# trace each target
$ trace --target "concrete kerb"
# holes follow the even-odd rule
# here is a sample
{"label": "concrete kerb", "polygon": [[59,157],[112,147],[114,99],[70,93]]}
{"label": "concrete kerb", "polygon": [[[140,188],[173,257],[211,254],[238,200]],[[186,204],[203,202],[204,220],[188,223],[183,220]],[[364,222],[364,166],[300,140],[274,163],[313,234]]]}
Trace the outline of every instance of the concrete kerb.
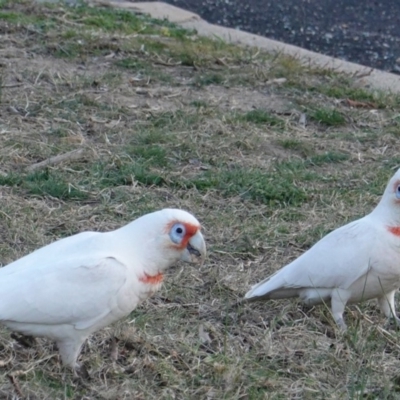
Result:
{"label": "concrete kerb", "polygon": [[353,76],[361,87],[366,87],[396,93],[400,93],[400,76],[360,65],[317,53],[260,36],[230,28],[223,27],[211,24],[205,21],[198,15],[168,4],[161,2],[143,2],[133,3],[125,1],[116,0],[112,1],[104,0],[90,0],[91,4],[95,4],[126,9],[136,13],[149,14],[152,18],[159,19],[166,19],[183,27],[189,29],[194,29],[201,35],[220,38],[228,42],[238,44],[256,47],[272,53],[279,53],[292,56],[298,59],[303,63],[312,66],[330,69]]}

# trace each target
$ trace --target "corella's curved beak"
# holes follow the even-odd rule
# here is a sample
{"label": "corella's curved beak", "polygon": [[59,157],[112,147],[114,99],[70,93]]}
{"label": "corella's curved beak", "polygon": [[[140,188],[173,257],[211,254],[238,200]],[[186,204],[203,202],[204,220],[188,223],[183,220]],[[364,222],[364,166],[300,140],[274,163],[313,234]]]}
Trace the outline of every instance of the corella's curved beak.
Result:
{"label": "corella's curved beak", "polygon": [[182,255],[181,260],[184,261],[194,263],[203,263],[206,256],[206,246],[205,241],[200,231],[198,231],[189,241],[187,246],[185,250]]}

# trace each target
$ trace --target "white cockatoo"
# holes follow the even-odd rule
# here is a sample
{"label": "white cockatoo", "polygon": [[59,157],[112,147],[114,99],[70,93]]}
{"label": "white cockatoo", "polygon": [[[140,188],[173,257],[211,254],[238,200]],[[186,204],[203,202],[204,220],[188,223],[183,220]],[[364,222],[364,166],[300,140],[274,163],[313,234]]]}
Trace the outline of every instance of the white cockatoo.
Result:
{"label": "white cockatoo", "polygon": [[43,247],[24,257],[0,269],[0,322],[9,328],[22,334],[49,338],[56,341],[63,363],[79,371],[77,360],[82,344],[90,334],[130,314],[140,302],[147,298],[160,288],[165,269],[179,261],[196,262],[204,260],[206,248],[198,220],[186,211],[175,209],[164,209],[143,216],[116,230],[104,233],[94,232],[84,232],[62,239]]}
{"label": "white cockatoo", "polygon": [[378,205],[370,214],[333,231],[324,237],[298,258],[251,288],[245,296],[247,300],[281,299],[283,298],[298,297],[307,304],[312,305],[322,303],[330,300],[332,315],[338,326],[344,330],[346,329],[343,314],[346,304],[359,302],[370,299],[377,298],[380,308],[386,317],[393,317],[397,320],[394,301],[395,292],[400,286],[400,169],[390,180]]}

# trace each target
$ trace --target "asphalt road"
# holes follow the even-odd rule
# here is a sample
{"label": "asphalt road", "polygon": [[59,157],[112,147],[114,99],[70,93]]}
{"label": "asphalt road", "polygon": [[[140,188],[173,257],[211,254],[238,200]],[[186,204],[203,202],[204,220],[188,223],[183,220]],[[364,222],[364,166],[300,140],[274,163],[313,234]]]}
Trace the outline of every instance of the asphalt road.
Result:
{"label": "asphalt road", "polygon": [[400,73],[400,0],[386,0],[382,1],[362,0],[162,0],[169,3],[196,13],[209,22],[250,32],[332,56],[392,72]]}

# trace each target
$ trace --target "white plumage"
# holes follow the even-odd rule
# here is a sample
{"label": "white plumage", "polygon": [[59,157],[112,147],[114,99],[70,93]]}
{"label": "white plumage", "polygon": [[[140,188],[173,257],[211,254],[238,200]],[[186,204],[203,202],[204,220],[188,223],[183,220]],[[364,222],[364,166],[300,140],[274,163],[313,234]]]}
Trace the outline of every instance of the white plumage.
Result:
{"label": "white plumage", "polygon": [[291,263],[256,285],[245,295],[245,299],[252,300],[275,299],[298,297],[306,303],[311,305],[331,301],[332,315],[339,327],[346,329],[343,314],[346,304],[377,298],[381,311],[388,317],[396,317],[394,299],[395,292],[400,286],[400,169],[390,180],[380,201],[376,208],[368,215],[331,232],[319,241],[311,248]]}
{"label": "white plumage", "polygon": [[0,269],[0,321],[11,329],[27,335],[47,337],[56,341],[64,363],[74,368],[78,366],[76,361],[83,343],[90,334],[126,316],[143,300],[150,296],[160,287],[165,269],[180,260],[194,262],[204,259],[206,252],[205,243],[200,230],[200,224],[192,215],[184,211],[175,209],[165,209],[141,217],[120,229],[108,233],[86,232],[62,239],[44,247]]}

